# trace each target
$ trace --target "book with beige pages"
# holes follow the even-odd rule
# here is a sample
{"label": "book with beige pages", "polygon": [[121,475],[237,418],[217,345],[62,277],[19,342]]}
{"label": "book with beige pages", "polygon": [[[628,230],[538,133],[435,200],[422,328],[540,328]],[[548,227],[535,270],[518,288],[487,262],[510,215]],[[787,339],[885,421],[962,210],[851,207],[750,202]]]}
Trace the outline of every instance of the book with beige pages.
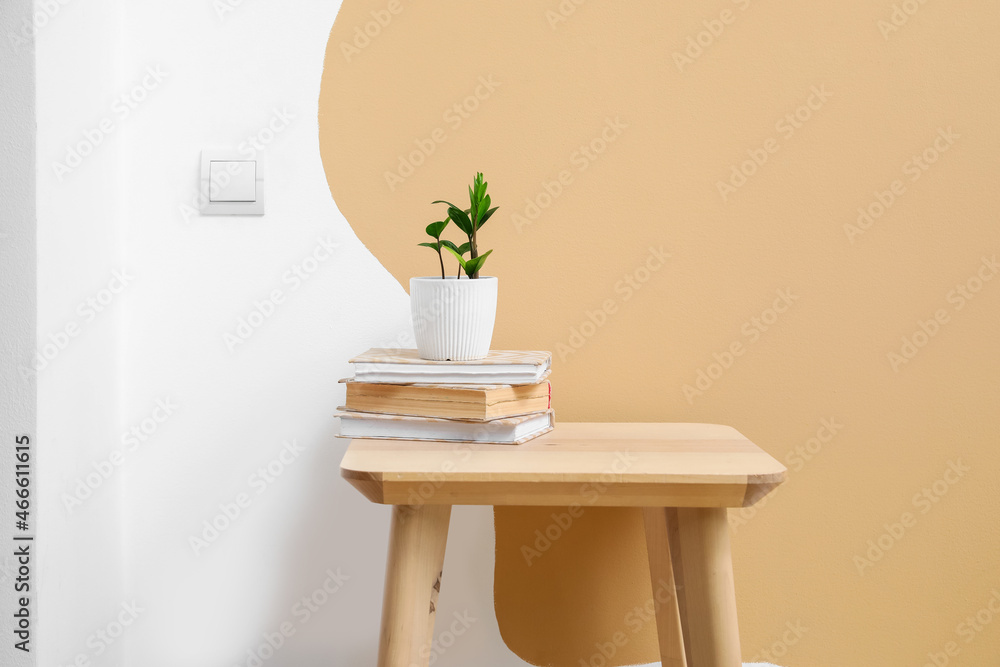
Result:
{"label": "book with beige pages", "polygon": [[483,421],[544,411],[551,407],[551,386],[545,374],[542,382],[528,385],[433,383],[398,384],[361,382],[353,379],[340,380],[346,385],[346,409],[373,413]]}

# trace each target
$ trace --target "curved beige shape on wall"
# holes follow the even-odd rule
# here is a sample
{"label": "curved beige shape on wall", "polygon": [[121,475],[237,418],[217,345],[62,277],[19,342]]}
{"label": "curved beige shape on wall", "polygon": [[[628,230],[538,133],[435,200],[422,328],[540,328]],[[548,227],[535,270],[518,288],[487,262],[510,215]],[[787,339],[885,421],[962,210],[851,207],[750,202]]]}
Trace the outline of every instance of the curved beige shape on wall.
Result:
{"label": "curved beige shape on wall", "polygon": [[[986,604],[999,584],[997,510],[1000,279],[996,279],[998,186],[999,6],[990,1],[771,3],[754,0],[602,2],[361,2],[346,0],[331,33],[320,101],[320,141],[331,193],[361,239],[400,282],[436,271],[434,253],[419,247],[425,225],[445,214],[431,199],[461,199],[475,171],[485,171],[499,212],[482,230],[482,247],[495,249],[484,273],[501,276],[495,347],[554,350],[554,403],[561,421],[719,421],[735,426],[790,467],[790,481],[756,510],[731,513],[744,656],[798,665],[922,663],[954,642],[965,665],[983,664],[1000,652],[1000,625],[966,635],[962,623]],[[503,638],[530,662],[567,667],[593,663],[601,645],[622,631],[628,640],[608,664],[655,660],[653,626],[628,615],[651,596],[639,516],[636,511],[588,510],[535,558],[524,550],[552,520],[553,509],[497,510],[496,610]]]}

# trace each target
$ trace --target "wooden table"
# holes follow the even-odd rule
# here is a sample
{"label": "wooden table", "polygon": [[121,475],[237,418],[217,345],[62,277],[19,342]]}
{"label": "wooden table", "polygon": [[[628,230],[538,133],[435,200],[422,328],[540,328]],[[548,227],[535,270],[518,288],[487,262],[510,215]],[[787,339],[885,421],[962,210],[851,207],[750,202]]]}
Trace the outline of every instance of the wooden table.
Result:
{"label": "wooden table", "polygon": [[609,423],[562,423],[549,433],[520,446],[363,439],[352,440],[340,467],[342,475],[372,502],[393,505],[378,662],[379,667],[427,666],[452,505],[566,506],[581,502],[580,486],[600,484],[603,492],[587,505],[643,508],[651,581],[665,581],[676,590],[672,600],[657,609],[656,618],[662,665],[674,667],[740,667],[741,657],[726,507],[749,507],[786,479],[786,468],[731,427],[707,424]]}

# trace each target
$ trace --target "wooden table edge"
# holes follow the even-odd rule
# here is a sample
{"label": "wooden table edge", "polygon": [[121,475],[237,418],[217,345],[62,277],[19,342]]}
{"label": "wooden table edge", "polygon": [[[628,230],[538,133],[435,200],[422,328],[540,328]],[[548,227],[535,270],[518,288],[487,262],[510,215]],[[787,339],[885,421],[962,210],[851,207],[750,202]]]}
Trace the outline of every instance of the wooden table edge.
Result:
{"label": "wooden table edge", "polygon": [[[728,479],[717,482],[698,481],[694,482],[675,481],[671,482],[623,482],[617,485],[624,489],[641,486],[671,486],[680,489],[687,487],[744,486],[740,502],[733,502],[722,505],[689,505],[698,506],[748,507],[755,504],[787,479],[787,468],[777,472],[745,476],[739,479]],[[373,503],[390,505],[397,504],[385,500],[386,473],[355,470],[341,466],[341,476]],[[450,481],[433,477],[428,473],[389,481],[396,483],[413,485],[428,482],[434,484],[438,490],[445,489]],[[478,502],[453,502],[446,493],[433,493],[429,497],[421,498],[422,504],[445,505],[463,504],[496,505],[496,503]],[[671,503],[651,504],[622,502],[621,504],[609,503],[600,506],[638,507],[679,506]],[[537,503],[509,503],[522,506],[569,505],[569,502],[544,503],[544,495],[540,495]],[[575,484],[578,482],[544,482],[532,481],[522,483],[535,484]],[[508,479],[495,484],[517,484]],[[461,480],[454,480],[454,484],[466,483]],[[476,482],[484,486],[491,482]]]}

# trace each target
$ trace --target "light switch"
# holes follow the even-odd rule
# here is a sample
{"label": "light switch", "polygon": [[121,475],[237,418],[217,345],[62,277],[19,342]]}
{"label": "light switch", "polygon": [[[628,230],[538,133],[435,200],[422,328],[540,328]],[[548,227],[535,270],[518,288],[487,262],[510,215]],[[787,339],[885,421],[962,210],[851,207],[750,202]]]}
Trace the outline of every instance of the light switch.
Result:
{"label": "light switch", "polygon": [[210,164],[210,202],[255,202],[256,188],[256,161],[226,161],[212,160]]}
{"label": "light switch", "polygon": [[248,160],[246,154],[236,150],[214,149],[206,149],[201,152],[201,168],[199,192],[200,210],[203,215],[263,215],[265,211],[264,165],[263,156],[255,155],[253,160]]}

